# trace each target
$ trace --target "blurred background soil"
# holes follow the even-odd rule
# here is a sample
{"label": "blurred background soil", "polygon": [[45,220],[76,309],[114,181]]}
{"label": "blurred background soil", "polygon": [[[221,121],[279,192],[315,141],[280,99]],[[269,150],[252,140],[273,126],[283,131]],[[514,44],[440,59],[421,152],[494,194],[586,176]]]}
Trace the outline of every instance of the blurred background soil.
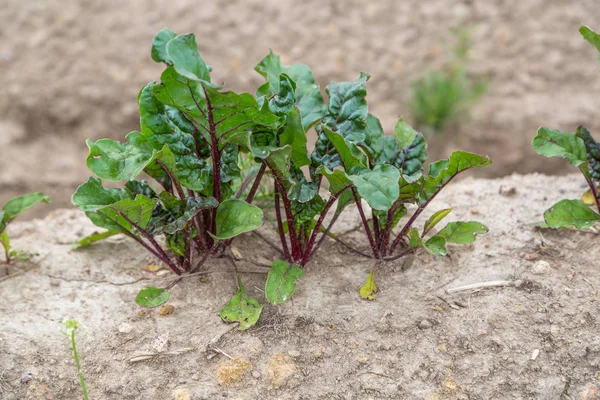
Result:
{"label": "blurred background soil", "polygon": [[179,33],[195,32],[203,60],[214,67],[213,81],[225,81],[232,90],[253,92],[263,79],[252,69],[271,48],[287,63],[309,64],[323,89],[331,80],[354,80],[362,70],[373,75],[368,86],[370,111],[379,117],[389,133],[399,115],[412,122],[407,103],[412,82],[424,72],[446,64],[447,48],[452,46],[456,28],[469,28],[472,41],[470,71],[488,80],[488,91],[473,108],[470,119],[452,125],[436,143],[430,138],[430,158],[442,158],[457,148],[489,155],[495,166],[475,172],[477,176],[493,177],[538,171],[553,174],[570,172],[560,160],[551,161],[534,153],[529,144],[540,124],[571,131],[579,124],[587,124],[593,132],[600,128],[600,77],[596,50],[582,39],[577,30],[582,23],[600,28],[600,8],[597,0],[497,0],[373,1],[211,0],[200,2],[185,0],[164,2],[141,0],[63,1],[3,0],[0,14],[0,204],[12,196],[41,190],[53,197],[53,205],[33,209],[25,218],[46,214],[50,209],[70,206],[70,195],[89,175],[85,166],[86,138],[123,138],[127,132],[138,128],[136,94],[145,83],[158,79],[163,67],[150,59],[150,45],[155,32],[166,26]]}

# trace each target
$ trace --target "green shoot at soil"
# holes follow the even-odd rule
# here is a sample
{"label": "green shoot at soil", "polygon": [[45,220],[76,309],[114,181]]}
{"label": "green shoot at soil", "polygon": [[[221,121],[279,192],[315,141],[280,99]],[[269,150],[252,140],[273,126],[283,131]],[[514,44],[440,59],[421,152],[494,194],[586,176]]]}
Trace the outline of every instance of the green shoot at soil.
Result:
{"label": "green shoot at soil", "polygon": [[88,400],[88,393],[80,363],[80,362],[76,347],[75,336],[77,330],[80,326],[80,324],[77,320],[73,319],[67,319],[63,321],[65,332],[69,338],[71,347],[73,353],[73,357],[75,361],[78,375],[83,394],[85,400]]}

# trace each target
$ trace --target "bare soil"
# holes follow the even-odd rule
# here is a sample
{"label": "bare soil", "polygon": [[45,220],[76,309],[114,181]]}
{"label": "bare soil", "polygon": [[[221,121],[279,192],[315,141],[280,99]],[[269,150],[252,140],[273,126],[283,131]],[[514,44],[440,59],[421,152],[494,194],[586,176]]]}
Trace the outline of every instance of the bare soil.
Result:
{"label": "bare soil", "polygon": [[110,137],[122,140],[127,132],[138,129],[136,94],[145,83],[159,78],[162,66],[150,60],[150,44],[155,33],[166,25],[178,32],[196,32],[201,55],[214,69],[214,81],[225,81],[231,89],[253,91],[262,79],[251,69],[272,48],[288,63],[304,62],[311,66],[323,89],[330,81],[355,79],[361,71],[372,73],[368,98],[373,114],[380,116],[387,130],[391,130],[399,114],[411,120],[406,103],[412,81],[425,71],[444,65],[447,47],[452,45],[452,29],[470,27],[473,36],[472,71],[489,79],[489,91],[473,111],[472,119],[451,128],[439,143],[430,146],[432,160],[447,156],[451,150],[462,149],[489,155],[496,165],[476,172],[476,176],[497,177],[516,172],[563,173],[563,164],[540,157],[531,150],[530,142],[540,124],[573,131],[578,124],[588,124],[593,133],[599,131],[600,87],[596,51],[576,32],[582,23],[600,27],[600,10],[597,0],[493,0],[483,1],[461,0],[381,0],[361,1],[223,0],[157,2],[144,0],[62,0],[4,0],[0,12],[0,147],[0,204],[10,197],[32,191],[46,191],[54,200],[53,205],[35,208],[24,217],[44,216],[50,209],[70,207],[70,197],[77,185],[87,179],[85,138]]}
{"label": "bare soil", "polygon": [[[31,263],[10,267],[9,274],[20,273],[0,282],[0,397],[7,400],[36,399],[80,399],[80,391],[66,336],[60,333],[63,318],[76,318],[84,324],[77,341],[88,388],[92,399],[483,399],[565,399],[590,400],[600,398],[599,268],[600,243],[593,233],[533,229],[545,209],[561,198],[578,198],[585,189],[579,176],[551,177],[535,174],[494,180],[466,179],[451,185],[434,202],[425,218],[438,209],[454,206],[451,218],[480,220],[491,229],[472,246],[450,246],[450,256],[436,260],[424,254],[387,264],[375,271],[379,291],[374,301],[362,301],[357,294],[373,262],[349,254],[329,240],[307,270],[292,300],[278,307],[267,304],[262,291],[265,275],[245,272],[242,277],[249,294],[265,305],[260,322],[243,333],[220,321],[218,311],[236,291],[233,273],[223,272],[187,279],[173,289],[168,304],[174,307],[173,313],[161,317],[159,309],[143,310],[133,302],[136,292],[147,284],[161,286],[175,277],[142,269],[157,262],[130,240],[116,237],[83,250],[73,251],[69,243],[95,230],[80,211],[58,210],[42,220],[16,223],[9,231],[17,248],[38,254]],[[242,257],[239,269],[255,271],[277,255],[254,235],[246,235],[234,242]],[[349,241],[364,243],[354,210],[349,211],[340,227]],[[507,286],[447,294],[446,290],[468,284],[498,280],[511,281]],[[210,269],[231,270],[227,259],[212,260]],[[141,352],[159,353],[150,360],[131,362]],[[272,228],[265,226],[262,233],[272,235]],[[216,347],[222,352],[206,351]]]}

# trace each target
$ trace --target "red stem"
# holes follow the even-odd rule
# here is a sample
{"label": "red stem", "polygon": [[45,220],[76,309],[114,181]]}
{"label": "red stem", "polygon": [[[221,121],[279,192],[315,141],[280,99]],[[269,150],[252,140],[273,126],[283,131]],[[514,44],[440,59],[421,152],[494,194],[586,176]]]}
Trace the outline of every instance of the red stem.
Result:
{"label": "red stem", "polygon": [[364,213],[360,199],[357,193],[356,188],[352,187],[352,192],[363,223],[369,242],[375,258],[378,259],[380,258],[379,250],[375,244],[372,233],[367,220]]}
{"label": "red stem", "polygon": [[263,163],[260,168],[254,180],[253,185],[246,199],[246,202],[251,203],[253,200],[257,192],[260,185],[262,179],[267,167],[265,163]]}
{"label": "red stem", "polygon": [[[337,200],[342,193],[351,187],[350,185],[345,187],[330,198],[326,204],[312,232],[311,236],[307,245],[306,246],[302,260],[300,265],[303,266],[309,261],[316,238],[327,214],[329,210]],[[324,236],[328,233],[325,231]]]}

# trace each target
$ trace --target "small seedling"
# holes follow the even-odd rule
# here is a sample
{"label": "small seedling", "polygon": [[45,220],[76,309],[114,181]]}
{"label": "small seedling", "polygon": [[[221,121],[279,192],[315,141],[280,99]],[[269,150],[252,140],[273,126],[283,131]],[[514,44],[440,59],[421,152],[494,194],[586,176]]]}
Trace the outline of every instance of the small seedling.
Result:
{"label": "small seedling", "polygon": [[428,72],[414,83],[409,104],[416,127],[426,132],[443,133],[448,123],[458,121],[468,115],[469,108],[487,91],[487,83],[484,79],[471,77],[468,71],[469,58],[470,36],[467,31],[462,30],[456,35],[457,43],[454,49],[452,61],[443,69]]}
{"label": "small seedling", "polygon": [[80,326],[80,324],[77,320],[73,319],[66,319],[63,321],[64,327],[64,333],[68,336],[73,354],[73,358],[76,364],[77,372],[82,390],[84,399],[88,400],[88,393],[80,363],[78,353],[76,348],[75,335]]}
{"label": "small seedling", "polygon": [[25,260],[31,257],[26,253],[20,252],[11,248],[9,237],[5,231],[7,226],[11,222],[20,214],[37,204],[42,202],[46,203],[50,203],[50,198],[42,193],[33,193],[10,199],[0,211],[0,242],[4,249],[6,264],[10,264],[12,258],[16,258],[20,260]]}
{"label": "small seedling", "polygon": [[[600,219],[600,200],[598,196],[598,184],[600,180],[600,145],[591,135],[588,129],[584,126],[579,126],[575,134],[543,127],[538,129],[537,136],[533,139],[532,146],[538,153],[548,157],[557,157],[564,158],[582,173],[589,187],[589,195],[584,197],[589,197],[589,203],[597,208],[598,212],[593,211],[583,200],[561,200],[543,213],[547,227],[556,228],[566,227],[564,228],[587,229],[595,225]],[[600,51],[600,35],[595,32],[587,26],[582,26],[579,31],[585,39],[591,43]]]}

